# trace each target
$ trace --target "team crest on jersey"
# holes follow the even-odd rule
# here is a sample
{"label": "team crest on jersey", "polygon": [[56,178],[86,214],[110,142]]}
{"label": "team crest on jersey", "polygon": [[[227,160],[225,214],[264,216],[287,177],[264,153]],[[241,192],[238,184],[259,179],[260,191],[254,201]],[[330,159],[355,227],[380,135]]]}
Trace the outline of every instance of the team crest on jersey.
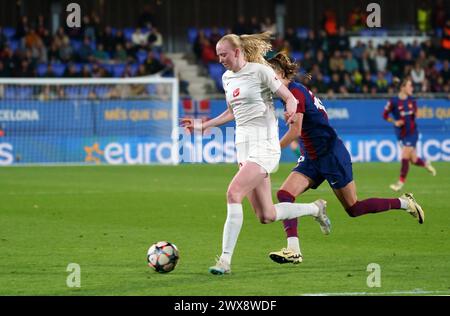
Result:
{"label": "team crest on jersey", "polygon": [[233,93],[233,97],[235,97],[239,96],[240,92],[240,88],[238,88],[234,90]]}

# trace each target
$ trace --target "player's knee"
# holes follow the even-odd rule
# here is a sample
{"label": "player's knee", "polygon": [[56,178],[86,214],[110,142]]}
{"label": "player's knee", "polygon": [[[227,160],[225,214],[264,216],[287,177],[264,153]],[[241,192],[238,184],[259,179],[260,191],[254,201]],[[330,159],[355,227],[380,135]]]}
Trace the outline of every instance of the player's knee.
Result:
{"label": "player's knee", "polygon": [[259,218],[260,223],[263,224],[268,224],[273,222],[274,220],[275,219],[265,215],[260,215]]}
{"label": "player's knee", "polygon": [[234,188],[229,188],[227,191],[227,202],[230,203],[241,203],[244,197],[244,196],[238,189]]}

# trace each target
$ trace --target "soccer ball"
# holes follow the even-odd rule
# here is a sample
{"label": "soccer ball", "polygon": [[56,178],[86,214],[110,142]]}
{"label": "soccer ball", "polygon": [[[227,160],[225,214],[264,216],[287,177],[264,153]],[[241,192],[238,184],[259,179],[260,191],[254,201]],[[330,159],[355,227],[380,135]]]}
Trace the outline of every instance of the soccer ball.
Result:
{"label": "soccer ball", "polygon": [[172,243],[164,241],[161,241],[154,244],[148,249],[147,256],[147,261],[149,266],[157,272],[163,273],[167,273],[174,270],[179,258],[179,252],[176,246]]}

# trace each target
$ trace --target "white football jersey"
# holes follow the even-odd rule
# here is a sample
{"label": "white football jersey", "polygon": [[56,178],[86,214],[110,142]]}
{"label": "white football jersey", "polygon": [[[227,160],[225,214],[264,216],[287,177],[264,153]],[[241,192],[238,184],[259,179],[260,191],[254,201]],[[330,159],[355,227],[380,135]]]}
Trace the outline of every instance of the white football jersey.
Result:
{"label": "white football jersey", "polygon": [[231,107],[236,121],[236,143],[260,139],[278,139],[278,123],[275,115],[272,94],[276,92],[280,87],[282,83],[278,80],[274,71],[271,67],[257,63],[252,63],[248,62],[241,70],[235,73],[229,70],[225,72],[222,78],[223,87],[225,91],[227,104]]}

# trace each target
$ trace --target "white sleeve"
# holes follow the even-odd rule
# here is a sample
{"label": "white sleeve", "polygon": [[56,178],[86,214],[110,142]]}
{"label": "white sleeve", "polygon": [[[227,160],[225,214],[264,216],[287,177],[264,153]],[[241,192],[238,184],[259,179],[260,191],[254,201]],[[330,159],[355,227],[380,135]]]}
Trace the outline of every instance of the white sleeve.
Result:
{"label": "white sleeve", "polygon": [[259,67],[259,73],[262,83],[263,83],[268,86],[270,90],[274,93],[279,89],[282,83],[281,82],[276,76],[276,75],[274,71],[271,67],[265,65],[261,65],[261,67]]}

